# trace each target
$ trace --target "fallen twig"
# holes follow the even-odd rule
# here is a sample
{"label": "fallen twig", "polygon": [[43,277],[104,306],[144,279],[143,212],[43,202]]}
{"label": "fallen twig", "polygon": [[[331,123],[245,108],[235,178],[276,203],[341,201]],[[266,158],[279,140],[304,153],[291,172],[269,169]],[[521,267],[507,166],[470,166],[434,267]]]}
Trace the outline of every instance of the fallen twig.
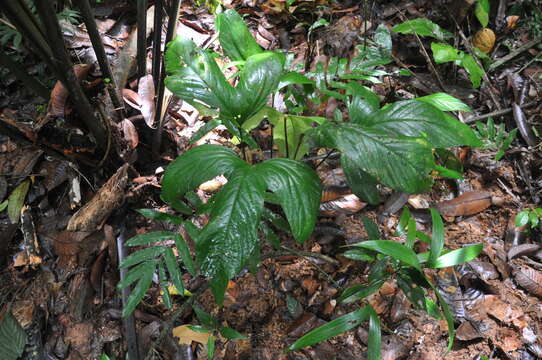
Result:
{"label": "fallen twig", "polygon": [[538,38],[540,39],[535,39],[528,42],[519,47],[505,56],[499,59],[498,59],[489,66],[488,71],[491,71],[502,65],[516,56],[541,42],[542,42],[542,38]]}
{"label": "fallen twig", "polygon": [[[473,123],[477,121],[483,120],[492,117],[501,116],[512,112],[513,109],[511,107],[509,108],[503,109],[495,111],[482,115],[469,118],[464,121],[467,124]],[[542,103],[539,101],[531,101],[533,102],[526,103],[518,107],[522,108],[526,108]]]}

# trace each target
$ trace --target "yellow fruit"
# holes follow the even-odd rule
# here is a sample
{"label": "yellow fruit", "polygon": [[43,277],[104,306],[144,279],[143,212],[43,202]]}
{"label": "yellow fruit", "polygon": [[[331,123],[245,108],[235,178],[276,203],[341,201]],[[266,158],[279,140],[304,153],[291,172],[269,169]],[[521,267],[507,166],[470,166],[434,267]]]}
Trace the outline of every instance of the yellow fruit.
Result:
{"label": "yellow fruit", "polygon": [[483,28],[476,33],[473,38],[473,45],[479,49],[483,52],[487,54],[491,52],[493,48],[495,43],[496,37],[494,33],[491,29],[487,28]]}

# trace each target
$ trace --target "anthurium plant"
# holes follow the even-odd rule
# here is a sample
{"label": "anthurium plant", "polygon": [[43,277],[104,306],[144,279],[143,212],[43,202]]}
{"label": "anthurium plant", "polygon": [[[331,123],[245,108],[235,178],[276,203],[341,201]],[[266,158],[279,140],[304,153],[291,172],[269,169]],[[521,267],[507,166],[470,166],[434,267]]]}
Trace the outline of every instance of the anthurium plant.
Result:
{"label": "anthurium plant", "polygon": [[[178,216],[142,209],[142,214],[152,219],[183,225],[195,244],[195,254],[191,253],[185,240],[179,233],[163,232],[139,235],[128,241],[129,246],[148,246],[125,259],[121,266],[130,268],[121,288],[137,282],[123,314],[132,312],[148,289],[157,270],[164,290],[169,280],[183,293],[181,270],[207,277],[216,301],[221,305],[228,282],[254,259],[259,259],[260,234],[271,236],[269,222],[290,233],[297,242],[305,242],[310,236],[316,221],[321,193],[321,183],[315,171],[299,159],[316,147],[333,149],[341,153],[341,161],[348,183],[356,195],[371,204],[379,204],[378,184],[410,193],[418,193],[430,190],[435,175],[462,176],[437,163],[434,156],[435,149],[466,145],[477,146],[481,143],[472,130],[452,116],[448,111],[465,110],[466,105],[446,93],[383,105],[378,97],[360,82],[365,78],[342,76],[334,80],[337,91],[327,92],[325,96],[336,93],[347,106],[348,119],[333,119],[280,112],[269,105],[269,97],[274,94],[289,94],[293,88],[305,86],[313,90],[312,96],[317,96],[323,87],[315,86],[318,80],[289,69],[285,54],[275,51],[264,51],[256,42],[240,16],[234,10],[227,10],[216,17],[216,27],[223,55],[199,48],[190,39],[178,37],[168,44],[166,54],[166,86],[177,96],[212,118],[194,140],[222,123],[228,129],[237,144],[257,146],[248,132],[266,118],[275,128],[274,139],[280,156],[253,165],[241,158],[232,146],[203,145],[192,148],[182,154],[167,167],[162,183],[162,200],[182,214]],[[472,257],[442,251],[443,238],[432,242],[429,254],[415,254],[412,249],[414,240],[409,233],[408,246],[378,238],[356,245],[366,261],[390,261],[396,266],[398,277],[408,283],[419,279],[411,274],[423,275],[421,264],[426,263],[434,267],[449,266]],[[337,334],[338,329],[347,330],[369,318],[371,330],[371,360],[379,353],[379,327],[377,315],[369,305],[331,323],[324,330],[300,339],[291,349],[303,347]],[[228,181],[205,205],[195,198],[193,189],[219,175],[225,176]],[[347,290],[342,299],[359,300],[382,284],[385,278],[376,276],[368,289]],[[228,67],[238,69],[232,79],[227,79],[215,60],[219,55],[230,60]],[[209,213],[208,222],[201,228],[194,227],[187,215]],[[173,240],[180,256],[176,257],[170,247],[162,245],[164,240]],[[374,68],[364,67],[363,76],[376,75]],[[171,304],[168,292],[163,290],[165,305]],[[416,228],[409,219],[408,232]]]}

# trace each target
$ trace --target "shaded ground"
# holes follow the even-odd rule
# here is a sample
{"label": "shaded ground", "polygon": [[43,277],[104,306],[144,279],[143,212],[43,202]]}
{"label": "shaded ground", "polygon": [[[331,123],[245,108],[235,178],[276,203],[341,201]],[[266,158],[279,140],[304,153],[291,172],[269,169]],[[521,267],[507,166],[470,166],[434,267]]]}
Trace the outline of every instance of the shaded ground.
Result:
{"label": "shaded ground", "polygon": [[[255,273],[246,271],[229,283],[224,308],[217,308],[209,290],[198,296],[197,303],[220,321],[247,336],[248,340],[227,341],[218,336],[216,359],[364,359],[368,332],[363,326],[313,347],[287,354],[284,349],[309,330],[357,308],[359,304],[337,305],[337,298],[347,286],[367,283],[368,265],[341,257],[342,246],[368,239],[361,220],[364,215],[378,223],[383,238],[393,239],[403,203],[407,205],[415,216],[419,231],[431,233],[429,207],[436,206],[446,215],[446,201],[465,193],[482,198],[474,205],[462,198],[451,207],[474,207],[470,216],[445,216],[446,247],[454,249],[473,243],[484,243],[483,255],[468,265],[429,273],[454,311],[458,336],[452,351],[444,356],[447,344],[446,324],[414,309],[392,280],[367,299],[382,317],[383,359],[522,359],[542,359],[542,255],[539,225],[528,231],[514,226],[515,215],[523,209],[539,206],[542,180],[539,131],[542,111],[540,100],[541,77],[540,44],[532,46],[488,73],[480,89],[473,89],[464,70],[450,64],[437,65],[434,73],[420,49],[431,41],[397,33],[392,39],[395,64],[387,65],[388,72],[407,66],[415,77],[386,77],[372,88],[386,102],[415,97],[445,90],[468,104],[474,112],[457,114],[465,122],[488,121],[484,114],[505,110],[494,122],[504,124],[508,132],[517,127],[532,129],[520,132],[500,162],[495,160],[497,149],[457,149],[456,154],[464,169],[464,181],[437,180],[430,194],[398,198],[388,188],[381,191],[387,201],[376,207],[366,206],[346,191],[326,205],[312,238],[302,246],[283,235],[283,244],[290,252],[277,252],[265,242],[262,251],[264,259]],[[158,198],[163,167],[188,148],[189,137],[208,119],[199,118],[195,110],[176,100],[167,110],[165,151],[157,162],[150,155],[152,132],[134,109],[121,131],[126,152],[118,155],[132,164],[124,166],[94,158],[83,130],[73,130],[72,117],[50,121],[35,130],[43,117],[32,104],[35,99],[19,97],[20,85],[4,78],[0,119],[0,203],[26,181],[29,190],[17,225],[6,211],[0,212],[0,304],[11,304],[11,311],[29,336],[24,359],[94,359],[103,354],[124,358],[127,344],[136,338],[142,357],[152,348],[149,359],[206,359],[206,345],[194,341],[190,346],[178,346],[170,332],[164,332],[166,341],[151,347],[167,322],[186,299],[175,295],[172,311],[163,306],[159,286],[153,285],[134,314],[136,333],[132,338],[121,318],[121,298],[115,287],[118,281],[118,244],[133,235],[158,230],[183,230],[165,223],[149,222],[133,210],[144,208],[171,211]],[[479,27],[469,7],[458,2],[368,2],[365,7],[355,2],[336,3],[299,1],[296,9],[286,9],[282,0],[225,4],[239,6],[261,46],[270,49],[287,48],[295,54],[295,61],[313,69],[317,61],[327,62],[330,56],[355,57],[354,46],[363,42],[364,34],[371,35],[379,23],[391,27],[407,18],[426,17],[454,32],[457,46],[463,46],[458,27],[469,38]],[[502,1],[491,5],[490,25],[497,33],[497,47],[489,56],[499,60],[541,34],[542,21],[532,9],[540,3]],[[182,8],[178,32],[191,35],[198,44],[213,41],[212,15],[187,3]],[[345,183],[336,159],[329,159],[317,169],[326,186]],[[311,110],[317,115],[332,117],[335,110],[344,111],[343,105],[328,101]],[[126,4],[114,8],[107,0],[101,9],[105,17],[117,21]],[[199,323],[190,308],[183,310],[173,326]],[[307,43],[308,26],[322,16],[332,24],[317,30]],[[223,143],[228,140],[220,128],[199,142]],[[197,293],[204,281],[185,275],[190,292]],[[507,112],[513,104],[529,104],[521,116]],[[128,31],[115,37],[119,48],[128,37]],[[259,129],[262,142],[270,136],[268,129]],[[86,49],[81,43],[71,46],[71,51]],[[520,16],[516,27],[507,16]],[[199,194],[204,200],[210,196],[200,188]],[[207,220],[201,217],[193,219],[198,225]],[[524,91],[524,100],[513,94]]]}

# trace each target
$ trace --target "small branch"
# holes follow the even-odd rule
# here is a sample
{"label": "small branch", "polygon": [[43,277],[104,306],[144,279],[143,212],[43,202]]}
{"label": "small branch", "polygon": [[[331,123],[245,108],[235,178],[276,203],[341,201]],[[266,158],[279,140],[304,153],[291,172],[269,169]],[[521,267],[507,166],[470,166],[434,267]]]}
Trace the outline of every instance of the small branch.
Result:
{"label": "small branch", "polygon": [[75,0],[75,2],[80,11],[91,41],[102,73],[105,78],[109,78],[111,82],[107,88],[110,97],[113,105],[117,112],[118,116],[116,120],[121,121],[124,117],[124,108],[123,103],[120,99],[118,87],[116,85],[115,80],[111,71],[110,65],[106,55],[102,40],[96,25],[93,12],[88,0]]}
{"label": "small branch", "polygon": [[541,42],[542,42],[542,38],[538,38],[540,39],[535,39],[528,42],[519,47],[507,55],[499,59],[498,59],[490,65],[488,71],[491,71],[502,65],[516,56],[536,45]]}
{"label": "small branch", "polygon": [[[492,117],[501,116],[512,112],[513,108],[506,108],[508,109],[504,109],[495,111],[482,115],[469,118],[464,121],[467,124],[473,123],[477,121],[483,120]],[[535,105],[540,104],[540,101],[535,101],[527,103],[526,103],[518,107],[523,108],[527,108]]]}

